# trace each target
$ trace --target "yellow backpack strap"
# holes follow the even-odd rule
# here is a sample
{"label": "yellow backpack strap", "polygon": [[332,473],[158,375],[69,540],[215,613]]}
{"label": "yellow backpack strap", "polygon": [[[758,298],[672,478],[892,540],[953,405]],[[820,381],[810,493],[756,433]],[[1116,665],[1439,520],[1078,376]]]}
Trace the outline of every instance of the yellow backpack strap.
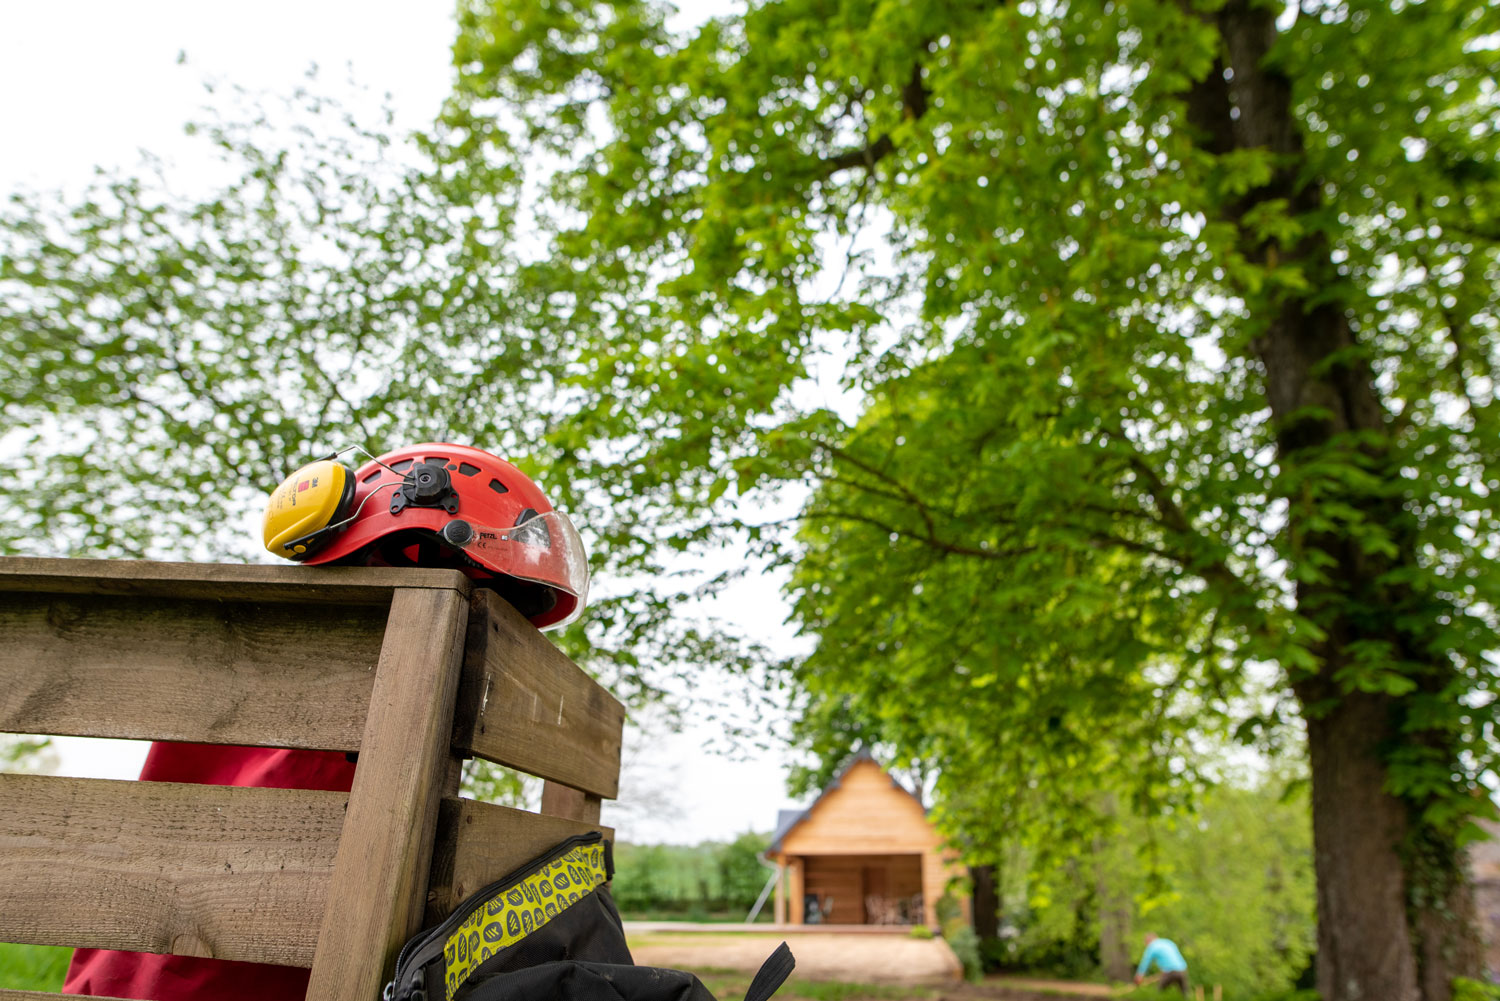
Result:
{"label": "yellow backpack strap", "polygon": [[449,999],[484,961],[543,927],[609,879],[606,845],[600,843],[579,845],[473,907],[468,916],[448,937],[444,945],[444,982]]}

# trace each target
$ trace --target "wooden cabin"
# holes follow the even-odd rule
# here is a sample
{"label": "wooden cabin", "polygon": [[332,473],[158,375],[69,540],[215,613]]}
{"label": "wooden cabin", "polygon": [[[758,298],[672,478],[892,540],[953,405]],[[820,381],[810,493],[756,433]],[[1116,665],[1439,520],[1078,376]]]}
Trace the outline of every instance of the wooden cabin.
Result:
{"label": "wooden cabin", "polygon": [[[862,925],[937,925],[936,906],[950,879],[967,874],[930,822],[919,799],[897,782],[866,752],[853,758],[805,811],[783,811],[765,857],[777,865],[781,873],[776,885],[775,919],[778,923]],[[966,919],[970,905],[966,895],[959,896]]]}

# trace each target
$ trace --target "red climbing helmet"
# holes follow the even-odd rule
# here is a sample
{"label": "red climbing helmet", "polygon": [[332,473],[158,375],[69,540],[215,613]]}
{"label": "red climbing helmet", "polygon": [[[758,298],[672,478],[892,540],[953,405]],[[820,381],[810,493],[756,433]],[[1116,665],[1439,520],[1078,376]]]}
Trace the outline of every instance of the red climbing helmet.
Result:
{"label": "red climbing helmet", "polygon": [[457,567],[481,585],[495,589],[539,628],[558,627],[574,620],[585,606],[589,580],[586,552],[568,516],[554,509],[533,481],[511,464],[478,448],[448,443],[426,443],[396,449],[366,463],[353,473],[332,457],[302,467],[272,494],[266,509],[264,531],[266,549],[280,556],[309,564]]}

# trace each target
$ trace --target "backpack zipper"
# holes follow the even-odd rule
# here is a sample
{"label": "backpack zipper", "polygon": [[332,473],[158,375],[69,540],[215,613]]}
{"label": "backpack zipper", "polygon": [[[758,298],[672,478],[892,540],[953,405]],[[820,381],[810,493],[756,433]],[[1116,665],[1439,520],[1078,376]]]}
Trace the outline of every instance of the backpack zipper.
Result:
{"label": "backpack zipper", "polygon": [[[382,994],[383,1001],[420,1001],[425,998],[425,991],[415,983],[403,985],[403,973],[423,970],[432,959],[442,955],[442,946],[451,931],[469,917],[476,904],[482,904],[495,894],[579,846],[603,841],[602,832],[596,831],[572,836],[503,877],[488,884],[471,894],[442,922],[420,937],[408,941],[398,954],[392,979],[386,985]],[[606,871],[613,870],[606,851]],[[435,942],[438,949],[434,952],[429,951]]]}

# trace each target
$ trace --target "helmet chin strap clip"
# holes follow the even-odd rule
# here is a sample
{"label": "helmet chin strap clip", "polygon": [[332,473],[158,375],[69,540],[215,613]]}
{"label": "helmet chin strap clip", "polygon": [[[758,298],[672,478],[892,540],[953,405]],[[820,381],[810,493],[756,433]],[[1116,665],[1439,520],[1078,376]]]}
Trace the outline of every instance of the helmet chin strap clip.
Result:
{"label": "helmet chin strap clip", "polygon": [[450,514],[457,513],[460,500],[453,488],[449,472],[442,463],[420,463],[412,466],[405,475],[403,481],[391,495],[390,512],[393,516],[400,513],[407,507],[441,507]]}

